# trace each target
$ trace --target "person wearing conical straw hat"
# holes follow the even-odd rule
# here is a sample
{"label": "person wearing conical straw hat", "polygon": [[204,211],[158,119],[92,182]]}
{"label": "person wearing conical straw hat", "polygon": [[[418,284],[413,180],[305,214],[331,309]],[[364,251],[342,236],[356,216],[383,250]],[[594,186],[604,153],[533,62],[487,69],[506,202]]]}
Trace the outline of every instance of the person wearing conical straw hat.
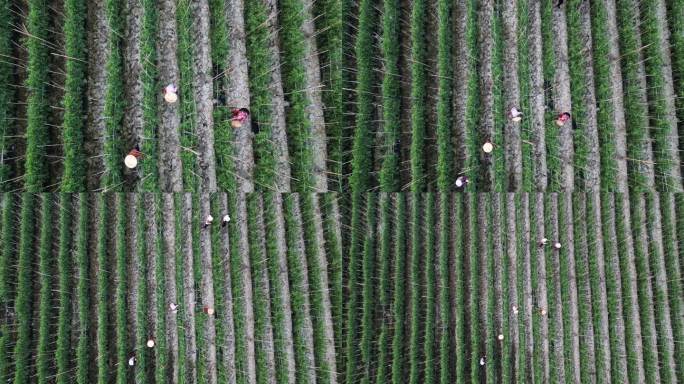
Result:
{"label": "person wearing conical straw hat", "polygon": [[133,356],[129,358],[128,363],[129,366],[134,366],[136,362],[136,360],[135,356]]}
{"label": "person wearing conical straw hat", "polygon": [[206,305],[203,309],[204,313],[205,313],[211,316],[211,314],[212,316],[215,312],[214,308],[207,306]]}
{"label": "person wearing conical straw hat", "polygon": [[174,303],[170,303],[169,306],[170,311],[175,314],[175,313],[179,312],[178,311],[179,306],[178,305]]}
{"label": "person wearing conical straw hat", "polygon": [[146,346],[149,348],[153,348],[155,345],[155,340],[152,338],[151,338],[147,340]]}
{"label": "person wearing conical straw hat", "polygon": [[137,146],[131,150],[127,155],[124,160],[124,162],[127,168],[132,169],[136,168],[138,164],[139,159],[141,159],[143,155],[140,151],[139,145],[135,145]]}
{"label": "person wearing conical straw hat", "polygon": [[459,175],[456,179],[454,184],[456,188],[460,190],[465,188],[469,182],[467,176],[463,175]]}
{"label": "person wearing conical straw hat", "polygon": [[544,239],[543,237],[539,243],[540,248],[543,247],[548,244],[549,240],[548,239],[544,237]]}
{"label": "person wearing conical straw hat", "polygon": [[170,84],[165,87],[163,92],[164,98],[165,101],[170,104],[177,102],[178,98],[177,89],[175,85],[174,84]]}
{"label": "person wearing conical straw hat", "polygon": [[555,242],[554,245],[554,249],[559,250],[560,250],[562,246],[560,242]]}
{"label": "person wearing conical straw hat", "polygon": [[249,110],[246,108],[240,108],[238,109],[233,109],[232,111],[231,126],[234,128],[240,128],[248,118],[249,118],[250,114]]}
{"label": "person wearing conical straw hat", "polygon": [[225,227],[230,221],[230,217],[227,213],[223,218],[222,221],[222,227]]}
{"label": "person wearing conical straw hat", "polygon": [[487,140],[482,146],[482,150],[487,154],[489,154],[493,151],[494,147],[493,143],[491,141]]}

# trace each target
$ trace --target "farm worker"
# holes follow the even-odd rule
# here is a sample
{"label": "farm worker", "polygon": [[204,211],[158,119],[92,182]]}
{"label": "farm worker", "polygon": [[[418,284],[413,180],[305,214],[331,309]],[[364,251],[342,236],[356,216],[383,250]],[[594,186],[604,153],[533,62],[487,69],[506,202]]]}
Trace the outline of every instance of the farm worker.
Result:
{"label": "farm worker", "polygon": [[210,215],[208,215],[202,227],[202,229],[206,229],[213,221],[213,217]]}
{"label": "farm worker", "polygon": [[547,243],[548,245],[548,239],[546,238],[542,238],[539,244],[540,247],[542,247],[546,245]]}
{"label": "farm worker", "polygon": [[555,244],[554,242],[554,248],[557,250],[561,249],[562,246],[560,242],[556,242]]}
{"label": "farm worker", "polygon": [[546,315],[547,313],[546,309],[542,308],[541,311],[541,315]]}
{"label": "farm worker", "polygon": [[203,309],[204,312],[209,315],[213,315],[215,312],[214,308],[207,306],[206,305]]}
{"label": "farm worker", "polygon": [[137,146],[131,150],[127,155],[124,160],[125,165],[130,169],[135,169],[138,163],[138,159],[142,158],[142,154],[139,149],[139,145],[135,145]]}
{"label": "farm worker", "polygon": [[485,365],[485,357],[481,357],[480,361],[480,365],[483,366]]}
{"label": "farm worker", "polygon": [[559,126],[563,126],[566,122],[570,120],[571,116],[570,113],[566,112],[562,112],[564,113],[559,114],[556,120],[556,124]]}
{"label": "farm worker", "polygon": [[483,151],[488,154],[492,152],[494,147],[492,143],[489,141],[487,141],[483,144],[482,149]]}
{"label": "farm worker", "polygon": [[177,89],[175,85],[174,84],[170,84],[165,87],[163,92],[165,101],[170,104],[174,103],[178,100]]}
{"label": "farm worker", "polygon": [[129,358],[128,362],[129,366],[134,366],[136,361],[135,356],[133,356]]}
{"label": "farm worker", "polygon": [[503,334],[499,334],[498,336],[498,340],[500,341],[504,340],[504,336]]}
{"label": "farm worker", "polygon": [[462,175],[458,177],[455,182],[455,186],[458,188],[465,188],[468,182],[468,178],[464,175]]}
{"label": "farm worker", "polygon": [[150,340],[149,338],[146,344],[148,348],[153,348],[155,346],[155,342],[154,339],[150,338]]}
{"label": "farm worker", "polygon": [[169,308],[173,314],[177,313],[179,305],[178,307],[178,305],[174,303],[170,303],[169,306]]}
{"label": "farm worker", "polygon": [[518,313],[518,308],[515,306],[513,306],[512,309],[513,313],[517,315]]}
{"label": "farm worker", "polygon": [[226,226],[229,221],[230,223],[230,216],[226,214],[226,216],[225,214],[222,220],[222,227],[224,227]]}
{"label": "farm worker", "polygon": [[248,109],[246,108],[238,108],[240,109],[235,109],[232,111],[231,126],[234,128],[240,128],[243,124],[249,117],[250,113]]}
{"label": "farm worker", "polygon": [[522,112],[521,112],[515,107],[513,107],[509,112],[509,117],[512,121],[517,122],[521,121],[522,119]]}

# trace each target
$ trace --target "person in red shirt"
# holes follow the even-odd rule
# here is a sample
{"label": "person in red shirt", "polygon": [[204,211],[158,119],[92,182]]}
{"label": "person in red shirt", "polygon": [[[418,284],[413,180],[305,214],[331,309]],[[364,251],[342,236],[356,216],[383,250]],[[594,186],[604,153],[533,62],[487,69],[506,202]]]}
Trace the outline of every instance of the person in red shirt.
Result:
{"label": "person in red shirt", "polygon": [[562,126],[565,125],[566,122],[570,120],[571,116],[569,112],[564,112],[557,116],[556,123],[558,126]]}
{"label": "person in red shirt", "polygon": [[240,109],[235,109],[232,111],[232,115],[231,124],[233,128],[240,128],[243,124],[249,117],[250,113],[248,109],[246,108],[238,108]]}

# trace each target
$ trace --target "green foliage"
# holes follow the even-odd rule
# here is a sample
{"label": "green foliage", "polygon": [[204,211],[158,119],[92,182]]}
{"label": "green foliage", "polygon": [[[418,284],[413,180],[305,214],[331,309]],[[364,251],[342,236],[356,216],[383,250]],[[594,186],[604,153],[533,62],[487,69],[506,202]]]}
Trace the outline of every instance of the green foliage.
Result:
{"label": "green foliage", "polygon": [[367,225],[369,229],[366,233],[364,239],[362,259],[362,309],[360,351],[361,349],[361,362],[363,365],[363,374],[361,382],[367,384],[371,382],[371,377],[368,375],[371,370],[371,356],[373,349],[373,340],[374,336],[373,317],[375,305],[374,278],[375,251],[376,249],[376,194],[369,194],[367,198],[367,204],[366,208],[367,216]]}
{"label": "green foliage", "polygon": [[555,74],[556,59],[553,45],[554,41],[553,26],[553,3],[550,1],[545,1],[541,3],[541,17],[543,77],[545,81],[544,87],[545,91],[545,98],[547,107],[545,117],[545,139],[547,152],[546,154],[548,181],[548,191],[559,191],[561,183],[561,167],[559,153],[559,131],[557,125],[546,123],[555,119],[553,108],[548,108],[552,103],[553,98],[551,85],[553,81]]}
{"label": "green foliage", "polygon": [[321,74],[322,81],[326,89],[322,94],[325,107],[324,116],[326,127],[328,168],[330,172],[328,190],[341,192],[343,173],[343,108],[344,102],[343,79],[343,49],[343,17],[347,15],[343,10],[343,0],[319,0],[314,3],[314,9],[316,14],[317,46],[320,54]]}
{"label": "green foliage", "polygon": [[116,200],[116,206],[117,216],[116,225],[116,280],[115,296],[116,340],[116,360],[124,363],[117,365],[116,384],[129,384],[133,376],[131,371],[127,365],[130,351],[130,336],[129,336],[127,288],[128,266],[129,261],[127,245],[128,239],[128,221],[127,202],[128,196],[124,194],[118,194]]}
{"label": "green foliage", "polygon": [[384,74],[382,86],[383,135],[385,139],[384,143],[385,149],[380,175],[380,190],[388,192],[396,192],[400,190],[399,179],[399,165],[400,161],[396,146],[400,139],[401,129],[401,90],[399,62],[401,44],[400,39],[400,0],[385,0],[382,17],[382,42],[383,68]]}
{"label": "green foliage", "polygon": [[[0,155],[2,159],[0,161],[0,190],[10,190],[11,188],[9,181],[12,177],[12,167],[5,158],[10,156],[8,150],[14,141],[10,138],[14,133],[14,127],[8,118],[13,115],[14,110],[10,101],[15,96],[12,87],[4,86],[0,88]],[[0,55],[7,57],[12,56],[12,25],[14,17],[10,8],[12,3],[10,0],[2,0],[0,3]],[[10,61],[4,60],[0,63],[0,84],[10,84],[13,74],[13,69]],[[3,379],[1,370],[0,372],[0,382]]]}
{"label": "green foliage", "polygon": [[[329,383],[334,382],[335,370],[327,363],[326,354],[326,347],[327,341],[325,329],[327,325],[325,321],[326,317],[324,302],[326,298],[328,287],[324,282],[323,276],[327,275],[327,271],[321,260],[322,259],[323,245],[318,242],[316,219],[316,201],[311,193],[300,194],[303,225],[309,277],[311,310],[313,327],[317,377],[317,383]],[[367,268],[372,267],[368,265],[368,257],[372,258],[373,251],[367,244],[364,250],[364,276],[366,276]],[[364,340],[362,335],[362,349]]]}
{"label": "green foliage", "polygon": [[[288,195],[284,200],[283,204],[285,220],[288,268],[290,281],[295,282],[302,282],[307,280],[307,270],[301,262],[298,244],[302,238],[302,234],[301,221],[295,213],[297,201],[292,198],[296,195]],[[312,368],[311,362],[307,357],[308,350],[305,336],[307,323],[306,318],[308,314],[301,310],[292,310],[293,334],[293,338],[295,357],[295,365],[297,369],[295,373],[296,383],[308,383],[309,375],[308,374]],[[304,284],[291,284],[290,291],[291,305],[293,309],[300,308],[306,308],[308,291],[307,293]]]}
{"label": "green foliage", "polygon": [[[214,146],[216,161],[217,183],[219,191],[233,191],[236,186],[233,142],[234,142],[233,129],[230,124],[230,112],[228,108],[214,107]],[[214,65],[214,88],[216,94],[224,94],[226,86],[226,78],[229,70],[226,66],[229,53],[228,44],[228,32],[225,14],[225,2],[221,0],[209,0],[210,9],[211,49],[212,61]]]}
{"label": "green foliage", "polygon": [[651,281],[654,302],[652,306],[654,310],[657,332],[657,353],[660,376],[662,382],[674,382],[678,380],[675,372],[674,351],[674,342],[668,334],[673,335],[670,314],[670,299],[668,295],[668,283],[666,277],[666,270],[663,249],[659,246],[658,242],[662,241],[662,228],[659,215],[661,206],[659,200],[659,196],[652,192],[645,195],[646,222],[648,237],[648,256],[650,269],[652,274]]}
{"label": "green foliage", "polygon": [[142,0],[143,9],[142,20],[140,53],[142,61],[143,113],[142,139],[140,143],[140,149],[146,159],[140,163],[140,173],[142,177],[139,188],[144,191],[159,191],[158,176],[158,139],[157,128],[159,121],[157,114],[159,93],[162,86],[158,80],[156,61],[156,43],[158,18],[157,13],[157,2],[153,0]]}
{"label": "green foliage", "polygon": [[[13,299],[13,291],[10,278],[13,276],[11,268],[16,259],[16,254],[15,247],[17,227],[13,223],[14,213],[16,209],[16,199],[14,194],[4,194],[2,201],[2,224],[1,228],[2,244],[0,262],[0,314],[6,315],[10,311],[10,307]],[[0,326],[0,382],[8,382],[10,373],[12,359],[11,354],[11,330],[10,325],[3,322]]]}
{"label": "green foliage", "polygon": [[[680,194],[660,194],[661,199],[662,225],[662,232],[664,248],[664,263],[667,274],[668,296],[670,299],[669,304],[671,309],[673,333],[674,340],[680,340],[684,339],[684,317],[676,315],[682,313],[684,304],[684,296],[682,296],[681,264],[678,258],[677,237],[677,229],[675,223],[675,219],[676,213],[675,208],[676,200]],[[675,353],[674,360],[677,366],[677,373],[681,378],[684,371],[684,347],[679,343],[675,342]]]}
{"label": "green foliage", "polygon": [[599,136],[601,168],[601,191],[616,191],[618,187],[614,175],[617,170],[615,141],[616,137],[616,129],[613,118],[615,111],[615,107],[612,101],[615,97],[621,97],[621,95],[614,95],[611,85],[610,70],[611,61],[610,52],[610,44],[612,44],[607,28],[608,20],[606,5],[602,2],[591,2],[592,41],[593,45],[592,51],[597,107],[597,123]]}
{"label": "green foliage", "polygon": [[599,198],[595,199],[596,194],[587,194],[586,208],[587,212],[586,220],[588,231],[587,229],[589,264],[589,275],[592,298],[592,305],[593,309],[592,313],[595,342],[595,349],[596,359],[595,363],[597,374],[597,383],[605,383],[610,377],[610,352],[605,349],[610,348],[610,344],[604,341],[609,340],[609,334],[604,334],[602,329],[601,324],[609,321],[602,312],[602,307],[608,303],[603,303],[602,296],[607,298],[606,293],[605,255],[603,250],[604,242],[600,235],[601,222],[600,216],[595,213],[600,211]]}
{"label": "green foliage", "polygon": [[270,34],[275,32],[266,27],[269,23],[269,11],[262,0],[247,0],[245,4],[245,29],[248,31],[246,45],[249,64],[249,76],[251,116],[253,124],[259,122],[259,132],[255,136],[253,142],[255,162],[254,175],[255,188],[260,189],[272,189],[276,184],[276,180],[279,176],[276,170],[277,163],[275,146],[272,140],[274,121],[274,112],[271,107],[273,95],[270,89],[271,78],[270,74],[275,68],[274,56],[275,52],[271,52],[269,46]]}
{"label": "green foliage", "polygon": [[86,27],[87,5],[86,1],[80,0],[66,0],[64,4],[64,32],[66,63],[66,75],[63,104],[64,108],[63,139],[64,157],[64,172],[62,180],[61,190],[65,192],[83,192],[86,187],[86,158],[82,153],[86,123],[86,102],[87,40]]}
{"label": "green foliage", "polygon": [[655,330],[653,294],[650,282],[651,278],[648,250],[648,242],[643,242],[647,237],[644,226],[645,220],[644,205],[644,196],[640,194],[631,194],[630,201],[632,224],[632,234],[634,238],[634,257],[637,275],[638,298],[643,348],[644,369],[647,382],[651,383],[655,383],[659,382],[658,353]]}
{"label": "green foliage", "polygon": [[[456,384],[462,384],[467,381],[466,331],[465,316],[466,313],[465,306],[467,302],[466,293],[465,276],[465,249],[466,251],[464,231],[454,231],[454,267],[456,279],[455,292],[456,305],[455,334],[456,365],[454,374]],[[463,193],[454,195],[453,214],[458,225],[465,226],[464,220],[463,207],[464,202]]]}
{"label": "green foliage", "polygon": [[77,196],[78,206],[78,217],[75,244],[75,254],[77,275],[76,290],[76,296],[78,312],[78,321],[76,353],[76,380],[78,384],[85,384],[91,382],[91,345],[89,336],[90,322],[90,293],[89,278],[90,261],[88,253],[88,231],[90,208],[89,208],[87,195],[81,194]]}
{"label": "green foliage", "polygon": [[307,59],[306,39],[302,30],[302,26],[305,21],[304,4],[302,0],[278,0],[279,9],[278,20],[280,28],[279,33],[281,47],[287,47],[283,50],[281,66],[282,70],[283,89],[289,106],[286,112],[287,133],[293,181],[293,190],[304,192],[312,190],[313,184],[313,149],[311,145],[312,125],[308,118],[307,109],[312,102],[305,91],[307,87],[305,63]]}
{"label": "green foliage", "polygon": [[[518,29],[517,33],[518,53],[518,74],[520,90],[520,106],[523,111],[530,111],[530,73],[529,56],[530,52],[528,39],[529,11],[529,7],[528,0],[516,0],[518,12]],[[530,124],[530,119],[523,119],[520,124],[522,145],[522,182],[521,191],[534,191],[534,171],[539,165],[534,163],[533,156],[532,145],[528,144],[532,142],[532,138]]]}
{"label": "green foliage", "polygon": [[47,155],[48,133],[48,121],[49,107],[47,98],[48,92],[48,86],[49,70],[46,64],[49,59],[49,51],[46,43],[49,39],[49,8],[46,0],[29,0],[28,5],[28,14],[25,22],[27,30],[30,35],[25,39],[26,48],[28,52],[27,77],[25,83],[28,93],[26,116],[27,120],[26,136],[25,189],[29,192],[40,192],[45,187],[48,179]]}
{"label": "green foliage", "polygon": [[589,75],[585,70],[591,66],[591,55],[573,54],[583,52],[585,41],[582,31],[581,11],[580,6],[582,0],[569,0],[566,7],[567,15],[568,46],[570,85],[572,105],[572,123],[577,125],[577,134],[573,135],[574,149],[574,159],[575,183],[578,188],[585,189],[585,171],[588,165],[589,150],[588,132],[591,128],[589,122],[590,105],[586,105],[585,95],[587,91]]}
{"label": "green foliage", "polygon": [[348,263],[348,269],[346,283],[347,297],[346,312],[347,310],[346,325],[346,343],[344,355],[346,356],[345,381],[351,381],[356,379],[357,361],[356,356],[358,345],[358,313],[360,312],[359,297],[360,295],[358,291],[361,281],[360,277],[361,241],[364,229],[363,220],[362,207],[364,196],[371,196],[361,192],[362,188],[358,188],[352,187],[351,208],[351,218],[350,223],[351,233],[348,237],[349,241],[347,261]]}
{"label": "green foliage", "polygon": [[466,152],[468,155],[466,159],[465,169],[468,170],[467,175],[472,185],[478,185],[479,176],[475,170],[479,168],[479,158],[473,154],[478,154],[480,150],[477,139],[480,110],[479,89],[479,76],[477,72],[477,58],[479,54],[477,39],[477,0],[468,0],[466,3],[466,24],[465,28],[466,40],[466,55],[468,59],[468,76],[466,92]]}
{"label": "green foliage", "polygon": [[269,299],[269,287],[267,277],[267,266],[264,260],[266,256],[263,252],[260,243],[260,236],[264,234],[260,223],[262,213],[260,203],[261,194],[250,194],[247,198],[247,216],[249,236],[249,249],[252,271],[252,284],[254,288],[253,302],[254,306],[255,353],[257,376],[257,383],[264,384],[269,383],[270,368],[268,348],[273,348],[267,345],[267,340],[272,341]]}
{"label": "green foliage", "polygon": [[[278,228],[277,215],[278,207],[276,203],[276,194],[272,192],[263,193],[263,220],[265,227],[265,233],[266,253],[264,257],[267,261],[266,263],[271,294],[271,312],[273,328],[274,352],[276,356],[287,356],[287,340],[292,336],[285,333],[285,320],[291,316],[289,307],[287,313],[285,310],[285,305],[288,301],[289,287],[280,285],[279,275],[285,272],[281,270],[279,265],[280,261],[278,238],[277,239]],[[284,383],[288,382],[289,373],[287,365],[283,359],[276,359],[276,381],[280,383]]]}
{"label": "green foliage", "polygon": [[676,0],[667,0],[667,8],[668,24],[670,28],[670,49],[675,98],[675,108],[677,113],[680,149],[684,144],[684,2]]}
{"label": "green foliage", "polygon": [[[238,384],[244,384],[248,382],[247,371],[247,354],[238,352],[247,350],[247,338],[245,312],[247,306],[252,305],[245,300],[245,291],[248,287],[242,285],[243,280],[242,273],[247,273],[241,259],[240,250],[238,242],[241,235],[237,225],[229,226],[230,248],[231,285],[234,301],[233,314],[236,358],[235,362],[236,372],[236,379]],[[239,215],[237,196],[231,193],[228,197],[228,210]],[[182,297],[182,292],[178,291],[178,297]]]}
{"label": "green foliage", "polygon": [[98,268],[97,279],[97,348],[98,352],[97,365],[97,380],[98,384],[106,384],[110,382],[110,347],[111,343],[110,338],[111,332],[110,318],[112,314],[110,310],[112,297],[110,293],[109,283],[111,276],[113,263],[110,262],[109,244],[110,234],[108,230],[110,226],[109,222],[113,219],[112,212],[115,208],[111,203],[111,195],[100,195],[98,197],[99,208],[98,217],[101,224],[97,236],[97,264]]}
{"label": "green foliage", "polygon": [[425,269],[424,267],[426,289],[425,296],[425,305],[426,305],[424,342],[425,344],[424,356],[425,366],[425,382],[432,383],[437,381],[437,375],[435,371],[436,361],[437,361],[435,348],[436,344],[435,339],[435,325],[436,319],[435,306],[436,302],[435,259],[435,242],[436,238],[435,229],[435,197],[433,193],[428,193],[426,197],[425,220],[424,227],[426,230],[424,255],[425,255]]}
{"label": "green foliage", "polygon": [[72,285],[73,273],[72,250],[72,215],[73,217],[71,195],[67,194],[60,194],[59,229],[58,264],[59,281],[58,285],[59,289],[59,306],[57,332],[57,345],[55,355],[57,372],[56,373],[56,384],[65,384],[69,381],[67,373],[71,370],[72,358],[71,337],[72,315]]}
{"label": "green foliage", "polygon": [[405,294],[406,290],[405,283],[406,261],[406,227],[404,217],[406,213],[406,203],[404,193],[396,195],[396,206],[393,221],[396,223],[395,228],[394,255],[395,253],[393,304],[393,316],[394,332],[392,342],[392,383],[395,384],[403,383],[405,378],[405,330],[406,313]]}
{"label": "green foliage", "polygon": [[373,162],[372,154],[374,110],[373,84],[376,80],[374,68],[374,56],[376,55],[374,47],[374,28],[377,23],[377,13],[372,0],[360,0],[359,7],[358,33],[355,46],[356,62],[356,117],[352,149],[352,171],[349,180],[350,187],[354,191],[365,191],[371,186],[371,179],[368,171],[371,167]]}
{"label": "green foliage", "polygon": [[195,42],[192,36],[193,18],[190,0],[178,0],[176,13],[177,25],[178,47],[177,51],[180,80],[178,85],[179,91],[179,108],[181,120],[179,130],[181,149],[181,161],[183,168],[182,174],[184,191],[197,191],[199,186],[198,165],[197,156],[192,152],[185,149],[195,149],[197,142],[195,123],[196,106],[194,101],[193,82],[193,47]]}
{"label": "green foliage", "polygon": [[334,211],[334,204],[337,204],[338,195],[334,193],[326,193],[322,195],[325,244],[325,251],[328,256],[328,268],[332,317],[334,325],[335,339],[335,345],[337,353],[337,367],[342,367],[341,357],[343,349],[343,325],[344,321],[343,316],[343,279],[342,275],[343,265],[343,254],[342,256],[343,245],[337,235],[340,227],[338,212]]}
{"label": "green foliage", "polygon": [[106,134],[104,138],[104,153],[105,173],[101,182],[103,188],[120,192],[122,183],[122,168],[121,159],[124,154],[124,149],[120,139],[121,128],[126,107],[126,102],[124,98],[124,83],[123,54],[124,18],[122,14],[123,4],[117,0],[106,0],[106,13],[109,29],[109,56],[105,67],[107,84],[105,95],[104,115],[106,116]]}
{"label": "green foliage", "polygon": [[616,196],[612,196],[607,192],[601,192],[601,198],[602,226],[604,241],[604,255],[606,262],[606,291],[608,303],[609,327],[609,332],[611,363],[611,378],[617,382],[628,382],[626,360],[626,353],[624,329],[619,327],[617,319],[622,320],[623,313],[622,308],[622,301],[623,293],[620,279],[621,273],[619,266],[617,243],[617,239],[615,228],[616,223],[614,210],[615,204],[614,200]]}
{"label": "green foliage", "polygon": [[14,349],[14,359],[15,363],[14,378],[14,384],[21,384],[30,382],[31,344],[31,335],[33,281],[34,243],[35,226],[34,221],[34,212],[37,198],[32,194],[22,194],[18,260],[17,273],[17,281],[15,309],[17,327],[16,342]]}
{"label": "green foliage", "polygon": [[411,193],[411,222],[410,235],[411,253],[409,269],[409,280],[412,284],[410,290],[410,302],[409,315],[410,327],[408,355],[409,359],[409,383],[414,384],[420,382],[420,376],[421,345],[420,324],[419,320],[421,316],[420,305],[420,300],[423,294],[419,289],[422,285],[420,277],[420,261],[423,250],[421,246],[421,229],[423,225],[421,218],[421,201],[419,193]]}
{"label": "green foliage", "polygon": [[666,90],[666,84],[672,81],[671,66],[665,64],[671,60],[665,56],[670,55],[665,34],[669,33],[664,28],[664,20],[660,20],[661,15],[658,9],[665,3],[661,0],[645,0],[640,2],[641,20],[640,26],[644,56],[649,106],[648,112],[655,165],[656,189],[662,192],[675,191],[682,191],[682,183],[678,167],[681,166],[677,149],[678,139],[674,102]]}
{"label": "green foliage", "polygon": [[411,56],[412,60],[411,71],[411,144],[410,154],[411,158],[411,192],[417,192],[423,191],[426,185],[425,174],[425,144],[427,109],[427,54],[426,38],[427,34],[427,3],[423,0],[415,0],[412,5],[411,22]]}
{"label": "green foliage", "polygon": [[[503,49],[501,17],[498,9],[499,5],[496,0],[494,2],[495,11],[492,23],[492,28],[493,50],[492,54],[493,100],[493,132],[492,141],[495,145],[492,155],[494,178],[491,191],[501,192],[505,190],[510,190],[514,187],[508,186],[509,176],[507,178],[505,153],[504,120],[503,75]],[[512,0],[503,0],[506,1],[514,1]]]}
{"label": "green foliage", "polygon": [[621,56],[621,65],[623,80],[623,88],[626,126],[627,130],[627,157],[632,160],[628,164],[628,168],[630,191],[642,191],[646,188],[651,188],[652,179],[648,176],[650,172],[648,164],[651,159],[646,158],[645,154],[650,153],[648,127],[649,123],[647,105],[643,105],[646,89],[642,82],[642,63],[638,13],[638,6],[634,0],[616,1],[617,13],[617,22]]}
{"label": "green foliage", "polygon": [[44,194],[41,199],[40,217],[41,217],[40,237],[39,242],[40,246],[39,253],[39,279],[40,289],[38,331],[38,342],[36,359],[37,383],[48,383],[51,372],[51,366],[50,362],[52,355],[49,351],[53,332],[52,328],[53,309],[53,281],[52,274],[54,258],[52,252],[52,235],[53,203],[51,194]]}
{"label": "green foliage", "polygon": [[453,85],[452,80],[453,75],[452,64],[452,38],[453,30],[451,20],[451,2],[446,0],[439,0],[438,5],[438,52],[439,92],[437,108],[437,125],[438,159],[437,171],[438,175],[438,190],[443,191],[449,190],[454,180],[454,160],[452,142],[452,96]]}
{"label": "green foliage", "polygon": [[378,308],[375,313],[381,318],[381,323],[380,330],[377,342],[378,358],[376,377],[375,382],[384,382],[388,381],[390,328],[388,323],[390,306],[389,300],[390,296],[390,269],[392,238],[391,217],[391,206],[390,195],[386,194],[381,194],[379,206],[380,236],[378,247],[378,263],[380,267],[378,282]]}

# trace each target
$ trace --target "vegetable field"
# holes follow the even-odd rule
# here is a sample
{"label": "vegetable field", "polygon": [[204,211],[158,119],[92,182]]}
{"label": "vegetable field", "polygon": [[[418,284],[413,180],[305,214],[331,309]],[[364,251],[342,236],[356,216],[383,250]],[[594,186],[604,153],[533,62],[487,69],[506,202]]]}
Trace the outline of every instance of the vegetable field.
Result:
{"label": "vegetable field", "polygon": [[[344,7],[348,24],[345,28],[345,66],[345,112],[351,155],[349,171],[351,188],[387,191],[448,191],[456,189],[455,183],[460,176],[468,177],[466,190],[482,192],[591,191],[621,192],[655,190],[666,192],[681,191],[682,110],[683,75],[682,2],[663,0],[566,0],[481,0],[411,0],[346,0]],[[569,119],[560,125],[555,122],[566,111]]]}
{"label": "vegetable field", "polygon": [[[2,248],[0,270],[0,383],[337,383],[337,350],[341,333],[337,320],[340,295],[335,287],[340,287],[342,244],[337,198],[332,195],[254,194],[238,197],[221,194],[25,194],[2,194]],[[207,222],[209,213],[215,218]]]}
{"label": "vegetable field", "polygon": [[[338,0],[203,0],[199,1],[101,0],[22,1],[2,0],[0,4],[0,179],[1,191],[56,192],[114,191],[170,192],[193,191],[289,191],[306,192],[339,189],[341,158],[341,8]],[[138,165],[131,169],[125,167],[124,158],[137,149]],[[246,108],[250,115],[235,126],[237,109]]]}
{"label": "vegetable field", "polygon": [[382,194],[369,194],[362,198],[364,209],[352,236],[358,242],[349,244],[348,276],[344,278],[344,321],[343,382],[348,383],[542,383],[550,382],[615,383],[677,383],[684,377],[682,266],[684,196],[680,194],[525,194]]}

